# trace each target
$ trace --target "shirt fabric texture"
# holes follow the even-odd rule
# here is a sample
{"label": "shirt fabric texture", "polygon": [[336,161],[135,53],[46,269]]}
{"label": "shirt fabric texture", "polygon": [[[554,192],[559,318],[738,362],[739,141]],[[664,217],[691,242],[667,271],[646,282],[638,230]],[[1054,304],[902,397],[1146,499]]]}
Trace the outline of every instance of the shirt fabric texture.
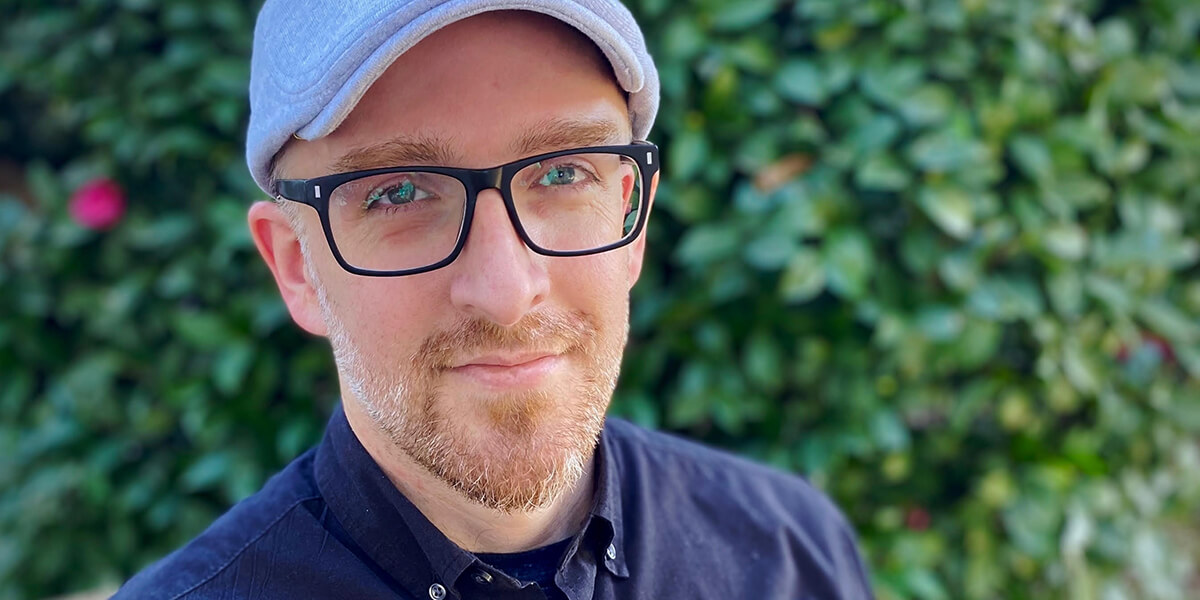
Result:
{"label": "shirt fabric texture", "polygon": [[[849,527],[833,504],[804,480],[692,442],[609,417],[597,445],[595,500],[583,528],[570,540],[553,579],[564,596],[572,600],[654,598],[864,599],[873,597]],[[118,600],[360,598],[445,599],[546,599],[537,583],[518,581],[447,539],[398,491],[356,438],[339,404],[333,412],[322,441],[269,480],[259,492],[238,503],[197,538],[133,577],[113,596]]]}

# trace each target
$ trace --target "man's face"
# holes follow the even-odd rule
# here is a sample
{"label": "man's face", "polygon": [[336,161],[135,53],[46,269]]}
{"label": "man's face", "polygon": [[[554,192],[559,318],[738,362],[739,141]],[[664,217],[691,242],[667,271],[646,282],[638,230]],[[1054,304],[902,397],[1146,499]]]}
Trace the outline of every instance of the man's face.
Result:
{"label": "man's face", "polygon": [[[640,272],[643,241],[603,254],[570,258],[541,256],[523,246],[495,189],[480,193],[466,246],[453,264],[430,273],[394,278],[361,277],[345,273],[333,260],[313,210],[300,208],[309,295],[282,288],[294,317],[306,328],[331,338],[349,415],[360,411],[394,448],[478,503],[505,511],[543,507],[585,472],[614,387],[628,328],[628,292]],[[532,154],[582,146],[629,143],[627,107],[606,62],[585,38],[550,19],[525,13],[489,13],[461,21],[432,35],[401,56],[371,88],[336,132],[320,140],[293,143],[281,160],[278,171],[286,178],[310,178],[338,171],[415,163],[475,168],[490,167]],[[400,147],[380,145],[397,139],[408,141]]]}

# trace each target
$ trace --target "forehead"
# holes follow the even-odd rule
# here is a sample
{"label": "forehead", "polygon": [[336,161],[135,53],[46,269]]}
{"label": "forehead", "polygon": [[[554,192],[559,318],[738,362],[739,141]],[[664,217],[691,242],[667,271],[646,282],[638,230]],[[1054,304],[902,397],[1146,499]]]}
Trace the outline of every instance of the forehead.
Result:
{"label": "forehead", "polygon": [[565,147],[627,142],[631,135],[626,99],[606,59],[586,36],[551,17],[525,12],[495,12],[464,19],[430,35],[401,56],[379,77],[336,132],[320,140],[294,143],[304,174],[288,172],[287,176],[300,177],[398,164],[438,164],[469,167],[488,167],[536,153]]}

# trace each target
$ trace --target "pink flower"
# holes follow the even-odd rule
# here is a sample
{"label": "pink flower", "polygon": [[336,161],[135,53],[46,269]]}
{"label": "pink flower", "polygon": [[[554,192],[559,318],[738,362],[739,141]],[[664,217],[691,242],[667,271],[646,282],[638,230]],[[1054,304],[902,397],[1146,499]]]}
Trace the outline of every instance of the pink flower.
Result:
{"label": "pink flower", "polygon": [[106,230],[116,225],[124,215],[125,209],[124,192],[116,182],[106,178],[99,178],[90,181],[78,188],[72,195],[69,202],[68,211],[72,219],[83,227],[94,230]]}
{"label": "pink flower", "polygon": [[905,524],[908,529],[914,531],[925,531],[930,527],[932,519],[928,511],[919,506],[910,508],[905,515]]}

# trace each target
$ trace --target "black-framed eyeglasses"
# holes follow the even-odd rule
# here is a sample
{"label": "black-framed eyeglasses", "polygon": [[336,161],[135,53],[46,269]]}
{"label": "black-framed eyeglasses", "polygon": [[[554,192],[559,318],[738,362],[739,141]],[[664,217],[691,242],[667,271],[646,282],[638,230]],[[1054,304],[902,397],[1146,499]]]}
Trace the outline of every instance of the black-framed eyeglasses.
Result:
{"label": "black-framed eyeglasses", "polygon": [[498,189],[515,230],[529,249],[546,256],[581,256],[605,252],[631,243],[644,228],[650,201],[650,183],[658,169],[658,148],[650,142],[636,141],[631,144],[581,148],[545,153],[484,170],[432,166],[390,167],[335,174],[304,180],[278,180],[277,197],[307,204],[318,212],[329,247],[340,266],[350,273],[369,276],[399,276],[426,272],[451,264],[463,250],[470,228],[478,194],[485,189]]}

